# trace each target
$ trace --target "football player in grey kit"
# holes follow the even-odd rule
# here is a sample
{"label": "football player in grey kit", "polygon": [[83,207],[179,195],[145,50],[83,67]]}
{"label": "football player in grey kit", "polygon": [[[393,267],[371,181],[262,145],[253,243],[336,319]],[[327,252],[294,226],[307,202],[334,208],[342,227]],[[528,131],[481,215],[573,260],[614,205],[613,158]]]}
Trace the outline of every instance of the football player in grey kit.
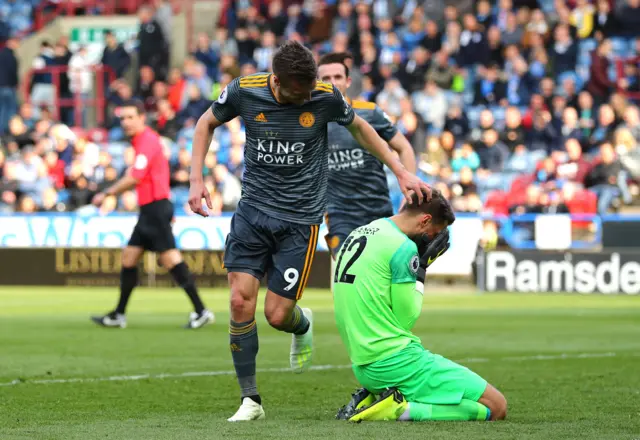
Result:
{"label": "football player in grey kit", "polygon": [[[329,156],[328,201],[326,220],[328,231],[326,238],[329,247],[334,257],[347,236],[356,228],[380,218],[389,217],[394,215],[383,164],[351,135],[349,131],[335,123],[329,123]],[[416,170],[416,162],[414,150],[403,134],[398,131],[389,118],[376,104],[364,101],[348,101],[357,115],[367,121],[398,155],[400,162],[413,174]],[[321,81],[332,84],[344,95],[352,82],[346,61],[352,57],[346,53],[329,53],[321,57],[318,66],[318,76]]]}
{"label": "football player in grey kit", "polygon": [[406,198],[417,192],[421,202],[425,194],[430,197],[430,188],[404,167],[394,156],[372,127],[354,112],[339,90],[328,84],[317,81],[317,67],[312,53],[298,42],[287,42],[273,55],[273,74],[260,73],[235,79],[223,90],[218,99],[197,123],[193,141],[189,203],[193,212],[203,216],[209,215],[201,203],[203,198],[211,209],[210,196],[203,183],[203,164],[213,129],[238,116],[242,117],[246,128],[245,163],[242,197],[232,220],[226,243],[224,260],[231,292],[230,305],[230,348],[241,392],[241,407],[228,421],[245,421],[261,419],[265,416],[256,382],[256,360],[258,341],[255,312],[260,281],[266,275],[269,281],[264,307],[266,319],[273,328],[293,334],[290,355],[290,365],[295,372],[305,371],[311,363],[313,351],[312,312],[297,305],[308,279],[317,243],[319,226],[325,213],[328,170],[327,126],[331,121],[346,126],[356,139],[392,169]]}

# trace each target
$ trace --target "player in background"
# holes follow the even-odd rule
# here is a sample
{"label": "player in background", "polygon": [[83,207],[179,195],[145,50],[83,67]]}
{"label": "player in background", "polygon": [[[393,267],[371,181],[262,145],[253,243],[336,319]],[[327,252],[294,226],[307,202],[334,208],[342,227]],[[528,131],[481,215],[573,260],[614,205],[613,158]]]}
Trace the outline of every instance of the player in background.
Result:
{"label": "player in background", "polygon": [[259,73],[235,79],[222,91],[219,98],[197,123],[193,141],[189,203],[193,212],[207,217],[202,198],[211,209],[210,196],[203,183],[203,164],[213,130],[236,117],[241,116],[246,128],[245,165],[242,196],[232,221],[226,244],[224,260],[231,292],[230,348],[241,392],[241,407],[228,421],[245,421],[265,418],[256,383],[256,356],[259,350],[255,312],[260,281],[266,275],[269,280],[264,309],[267,321],[273,328],[292,334],[290,365],[295,372],[305,371],[311,363],[313,352],[312,313],[298,306],[310,273],[318,238],[319,226],[325,213],[328,167],[327,126],[331,121],[346,126],[354,137],[394,172],[406,197],[414,190],[421,198],[431,190],[397,160],[384,142],[365,120],[355,114],[338,89],[329,84],[317,81],[317,67],[312,52],[297,42],[287,42],[278,49],[272,58],[273,74]]}
{"label": "player in background", "polygon": [[107,197],[113,197],[135,186],[136,188],[140,213],[128,245],[123,249],[119,301],[115,310],[103,316],[95,316],[91,318],[96,324],[106,327],[126,327],[125,310],[132,292],[138,282],[138,263],[145,250],[159,253],[160,262],[171,274],[177,284],[184,289],[194,308],[185,327],[195,329],[214,321],[214,314],[205,308],[196,288],[194,279],[177,248],[172,230],[173,206],[170,200],[170,174],[168,161],[164,154],[159,136],[150,128],[146,126],[144,108],[141,102],[133,100],[122,104],[120,117],[123,130],[129,136],[136,154],[134,166],[128,170],[126,175],[102,193],[96,194],[93,200],[93,205],[100,206]]}
{"label": "player in background", "polygon": [[[334,307],[337,326],[350,358],[355,377],[365,389],[356,393],[353,400],[338,413],[338,417],[354,421],[383,420],[495,420],[505,418],[507,405],[503,395],[474,372],[443,357],[424,349],[419,338],[410,331],[421,314],[426,269],[449,248],[448,226],[456,220],[451,207],[439,191],[433,189],[431,201],[419,205],[416,198],[393,217],[377,220],[352,232],[340,250],[334,277]],[[427,242],[423,254],[419,255],[417,243]]]}
{"label": "player in background", "polygon": [[[340,247],[351,231],[358,227],[380,218],[393,216],[393,209],[383,163],[364,148],[350,135],[349,130],[334,123],[330,123],[328,132],[329,156],[328,202],[326,219],[328,230],[326,240],[334,258]],[[357,115],[367,121],[398,155],[400,162],[413,174],[416,170],[416,162],[414,150],[403,134],[398,131],[389,118],[376,104],[364,101],[347,99]],[[347,53],[330,53],[321,57],[318,66],[318,76],[323,82],[332,83],[344,96],[351,84],[348,67],[345,61],[352,57]]]}

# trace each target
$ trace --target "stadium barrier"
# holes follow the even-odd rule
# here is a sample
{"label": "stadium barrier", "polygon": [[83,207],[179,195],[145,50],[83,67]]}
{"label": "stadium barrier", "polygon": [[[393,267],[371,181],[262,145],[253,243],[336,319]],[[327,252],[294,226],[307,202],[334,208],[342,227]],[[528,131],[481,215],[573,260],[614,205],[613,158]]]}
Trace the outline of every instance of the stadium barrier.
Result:
{"label": "stadium barrier", "polygon": [[621,294],[636,295],[640,294],[640,252],[622,251],[578,252],[498,250],[484,253],[478,259],[479,264],[477,281],[479,289],[484,291],[535,292],[572,292],[584,294]]}
{"label": "stadium barrier", "polygon": [[[429,274],[449,279],[474,277],[480,289],[484,290],[596,292],[611,293],[608,281],[593,281],[591,277],[608,270],[606,262],[618,264],[618,291],[634,294],[640,287],[640,272],[635,271],[639,266],[625,264],[640,256],[640,236],[640,218],[614,216],[594,217],[591,224],[597,225],[595,239],[578,241],[571,238],[576,219],[564,215],[503,218],[483,217],[475,215],[459,215],[451,230],[451,248],[430,267]],[[109,269],[103,278],[92,272],[73,271],[73,277],[63,270],[43,271],[34,281],[20,265],[30,261],[43,261],[42,268],[75,267],[68,260],[79,267],[110,268],[119,263],[119,250],[126,244],[138,218],[130,214],[114,214],[106,216],[64,213],[0,216],[0,255],[8,270],[0,276],[0,284],[24,284],[63,285],[77,283],[100,285],[116,285],[119,269]],[[204,219],[194,216],[176,216],[173,229],[179,248],[186,251],[195,266],[193,270],[207,286],[224,285],[227,281],[222,268],[203,269],[205,264],[213,267],[217,257],[220,261],[230,226],[231,214]],[[519,240],[507,239],[511,251],[495,255],[478,252],[485,221],[521,223],[531,223],[526,232],[532,232],[534,239]],[[309,285],[313,287],[329,287],[331,263],[326,242],[320,238]],[[170,282],[151,255],[145,262],[146,286]],[[620,250],[616,260],[608,254],[589,253],[603,248]],[[564,279],[566,270],[574,274],[571,282]],[[321,224],[320,237],[327,233],[326,226]],[[505,231],[516,231],[516,227],[506,226]],[[576,264],[575,270],[568,267],[567,262]],[[543,265],[545,261],[559,263]],[[583,260],[589,264],[577,264]]]}
{"label": "stadium barrier", "polygon": [[[0,279],[0,285],[41,286],[118,286],[120,281],[121,259],[121,249],[106,248],[0,248],[0,264],[4,267]],[[183,252],[184,261],[196,277],[198,287],[227,287],[227,273],[223,266],[223,251],[189,250]],[[140,285],[152,287],[168,287],[173,285],[173,280],[169,273],[159,264],[156,253],[147,253],[139,265],[140,276]],[[328,252],[317,252],[314,260],[306,287],[327,289],[330,285],[330,277],[331,259]]]}
{"label": "stadium barrier", "polygon": [[[125,246],[136,223],[136,216],[128,214],[119,214],[106,216],[69,214],[0,215],[0,248],[80,248],[84,249],[101,248],[119,249]],[[452,227],[452,241],[450,250],[430,268],[430,275],[470,277],[472,271],[472,266],[482,232],[482,219],[476,216],[458,218]],[[231,214],[204,219],[194,216],[176,216],[173,229],[179,249],[187,250],[201,250],[222,251],[230,228]],[[326,225],[322,224],[320,231],[317,252],[328,252],[327,242],[322,238],[327,234]]]}

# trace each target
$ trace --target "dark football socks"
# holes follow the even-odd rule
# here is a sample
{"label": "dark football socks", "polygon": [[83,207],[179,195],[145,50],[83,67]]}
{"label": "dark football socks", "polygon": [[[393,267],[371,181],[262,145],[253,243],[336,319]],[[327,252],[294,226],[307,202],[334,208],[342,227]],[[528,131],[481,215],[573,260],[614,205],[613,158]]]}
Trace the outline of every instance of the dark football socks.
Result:
{"label": "dark football socks", "polygon": [[259,348],[256,320],[254,319],[250,321],[239,323],[231,320],[229,329],[230,335],[230,348],[237,377],[241,390],[242,398],[249,397],[257,403],[261,405],[261,399],[257,392],[256,375],[256,358]]}
{"label": "dark football socks", "polygon": [[296,335],[301,335],[305,334],[308,330],[310,325],[308,320],[302,311],[300,307],[296,305],[293,311],[290,316],[289,321],[283,324],[283,326],[279,329],[283,331],[288,333],[292,333]]}
{"label": "dark football socks", "polygon": [[170,272],[176,283],[183,288],[192,303],[196,313],[201,314],[205,308],[198,294],[194,279],[187,266],[183,261],[172,268]]}
{"label": "dark football socks", "polygon": [[121,270],[120,281],[120,296],[118,304],[115,312],[120,314],[124,314],[130,297],[133,290],[136,286],[138,282],[138,271],[137,267],[133,267],[129,268],[123,266]]}

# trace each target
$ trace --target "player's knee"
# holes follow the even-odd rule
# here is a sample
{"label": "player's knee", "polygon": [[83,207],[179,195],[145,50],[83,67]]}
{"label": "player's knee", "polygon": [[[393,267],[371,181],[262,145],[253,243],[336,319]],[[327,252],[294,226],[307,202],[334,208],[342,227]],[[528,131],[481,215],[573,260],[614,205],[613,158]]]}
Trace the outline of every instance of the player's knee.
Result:
{"label": "player's knee", "polygon": [[491,420],[504,420],[507,415],[507,400],[501,393],[492,403],[490,410],[491,410]]}
{"label": "player's knee", "polygon": [[265,316],[269,324],[276,329],[280,329],[285,327],[288,322],[289,318],[289,311],[282,308],[274,307],[265,307]]}
{"label": "player's knee", "polygon": [[122,267],[127,268],[131,268],[137,266],[140,255],[141,254],[139,248],[125,247],[122,253],[121,260]]}
{"label": "player's knee", "polygon": [[230,303],[230,307],[232,316],[240,315],[245,313],[250,307],[250,302],[245,296],[239,289],[232,289],[231,292]]}

